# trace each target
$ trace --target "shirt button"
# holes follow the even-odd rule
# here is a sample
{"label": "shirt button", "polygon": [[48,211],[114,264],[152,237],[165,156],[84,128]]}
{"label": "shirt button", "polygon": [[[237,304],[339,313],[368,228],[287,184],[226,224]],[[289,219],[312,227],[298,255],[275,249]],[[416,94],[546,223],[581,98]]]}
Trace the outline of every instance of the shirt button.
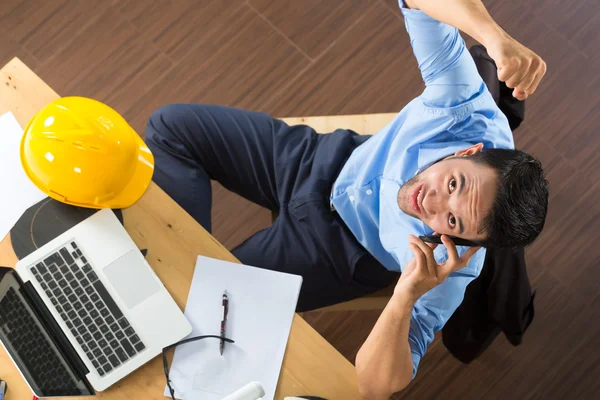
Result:
{"label": "shirt button", "polygon": [[354,196],[350,195],[349,198],[350,201],[354,201],[355,197],[354,199]]}
{"label": "shirt button", "polygon": [[373,193],[371,189],[367,189],[369,190],[366,190],[366,194],[369,195],[371,195]]}

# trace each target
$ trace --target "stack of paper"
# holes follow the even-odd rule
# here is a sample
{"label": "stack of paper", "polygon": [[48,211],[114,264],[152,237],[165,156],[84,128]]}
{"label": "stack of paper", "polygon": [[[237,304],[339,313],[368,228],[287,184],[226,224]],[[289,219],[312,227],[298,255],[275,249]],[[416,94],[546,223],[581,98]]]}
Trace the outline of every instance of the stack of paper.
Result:
{"label": "stack of paper", "polygon": [[20,143],[23,135],[23,131],[13,114],[9,112],[0,116],[0,188],[2,189],[0,197],[0,240],[2,240],[21,216],[25,210],[43,199],[47,196],[37,188],[29,179],[26,175],[21,165],[20,158]]}
{"label": "stack of paper", "polygon": [[[173,387],[177,398],[188,400],[220,400],[252,381],[259,381],[266,393],[264,399],[273,400],[302,281],[301,277],[198,256],[185,313],[193,327],[191,336],[206,335],[219,335],[222,316],[222,295],[226,289],[229,299],[229,310],[226,336],[234,340],[234,344],[226,343],[224,354],[220,356],[218,339],[206,339],[182,345],[176,349],[170,372]],[[165,397],[170,393],[165,388]]]}

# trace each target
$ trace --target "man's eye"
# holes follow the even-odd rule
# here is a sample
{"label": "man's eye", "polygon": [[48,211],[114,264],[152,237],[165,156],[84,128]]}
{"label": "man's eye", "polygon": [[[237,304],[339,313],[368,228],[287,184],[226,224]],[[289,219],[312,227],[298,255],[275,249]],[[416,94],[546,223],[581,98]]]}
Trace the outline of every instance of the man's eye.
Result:
{"label": "man's eye", "polygon": [[449,185],[450,193],[451,193],[455,190],[456,186],[456,179],[452,178],[449,183]]}
{"label": "man's eye", "polygon": [[454,216],[450,215],[449,220],[449,225],[453,228],[455,227],[456,221]]}

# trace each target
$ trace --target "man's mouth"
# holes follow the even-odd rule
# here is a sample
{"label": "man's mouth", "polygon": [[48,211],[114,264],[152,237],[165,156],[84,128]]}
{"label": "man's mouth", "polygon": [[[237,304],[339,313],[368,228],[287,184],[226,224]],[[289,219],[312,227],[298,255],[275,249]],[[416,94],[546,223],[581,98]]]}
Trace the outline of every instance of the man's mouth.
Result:
{"label": "man's mouth", "polygon": [[423,185],[420,185],[420,186],[416,188],[410,197],[410,203],[411,207],[417,214],[421,215],[422,213],[422,199]]}

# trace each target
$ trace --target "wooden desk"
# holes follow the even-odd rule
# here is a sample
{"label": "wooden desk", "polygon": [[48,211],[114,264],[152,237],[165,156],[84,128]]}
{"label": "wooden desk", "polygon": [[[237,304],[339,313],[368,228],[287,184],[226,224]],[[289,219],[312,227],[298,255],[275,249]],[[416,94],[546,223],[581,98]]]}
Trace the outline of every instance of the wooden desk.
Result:
{"label": "wooden desk", "polygon": [[[147,259],[179,306],[183,309],[187,298],[197,255],[238,262],[229,252],[159,188],[153,183],[142,198],[133,206],[123,211],[125,227],[139,248],[149,248]],[[276,400],[286,396],[311,394],[331,399],[360,399],[358,392],[354,367],[300,317],[295,315],[278,385]],[[14,58],[0,70],[0,115],[11,110],[23,128],[37,111],[59,95],[55,92],[18,59]],[[160,357],[156,357],[149,363],[104,392],[99,393],[99,398],[116,400],[145,399],[164,399],[165,378]],[[10,388],[6,400],[28,400],[33,396],[3,348],[0,352],[0,377],[8,383]],[[0,265],[14,267],[17,261],[8,235],[0,243]]]}

